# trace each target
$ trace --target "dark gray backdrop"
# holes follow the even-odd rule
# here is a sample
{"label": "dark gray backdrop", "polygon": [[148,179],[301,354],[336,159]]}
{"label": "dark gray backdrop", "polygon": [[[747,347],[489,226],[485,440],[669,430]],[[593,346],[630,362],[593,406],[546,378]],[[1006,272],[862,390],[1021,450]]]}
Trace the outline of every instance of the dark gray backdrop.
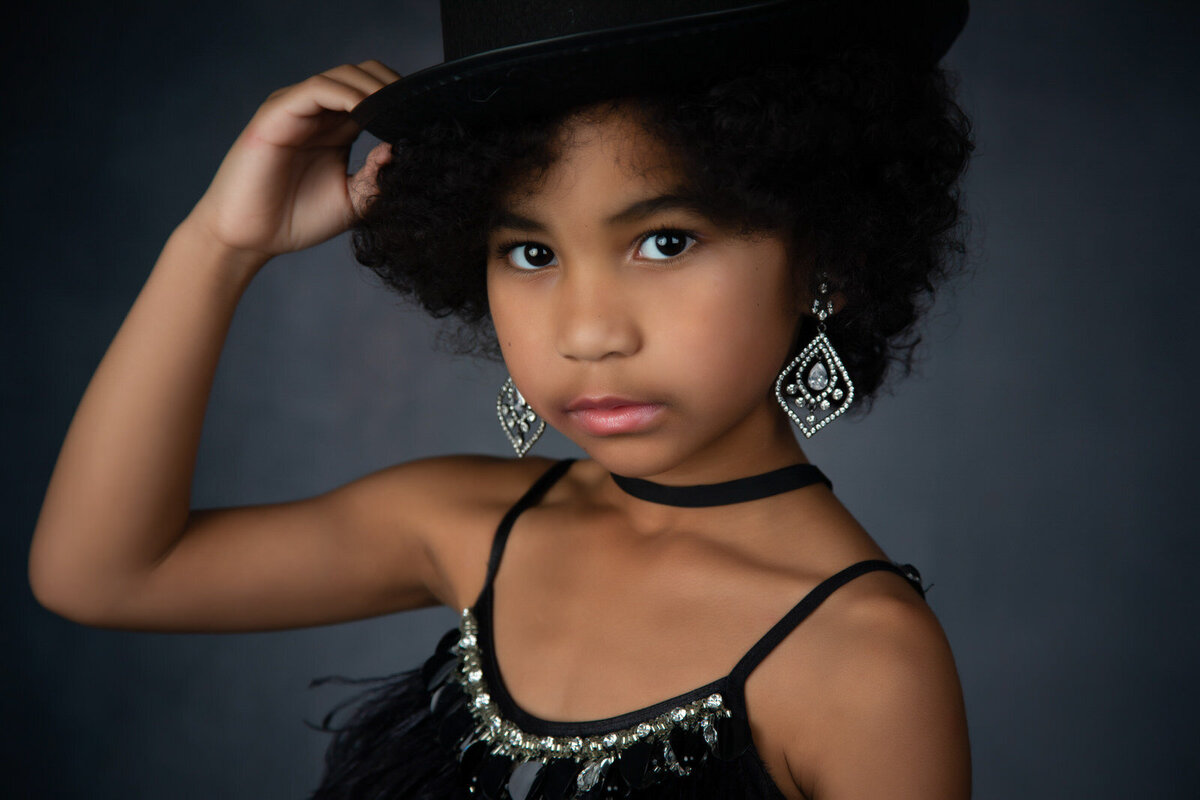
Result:
{"label": "dark gray backdrop", "polygon": [[[972,278],[942,296],[929,322],[924,368],[862,423],[836,423],[809,443],[810,457],[831,475],[843,500],[895,559],[916,563],[935,586],[929,598],[954,647],[968,704],[977,797],[1191,797],[1200,781],[1196,743],[1196,548],[1190,502],[1197,438],[1193,412],[1196,191],[1200,171],[1193,143],[1200,134],[1196,13],[1191,2],[978,2],[947,63],[962,70],[962,101],[976,121],[979,149],[967,185],[974,222]],[[456,616],[444,607],[338,626],[265,634],[167,635],[88,629],[56,617],[34,603],[26,577],[29,539],[61,438],[88,380],[172,230],[203,191],[227,148],[268,92],[335,65],[377,57],[403,74],[442,60],[436,2],[215,1],[200,9],[84,3],[22,11],[5,33],[3,168],[5,482],[3,734],[9,797],[301,799],[317,780],[326,737],[307,728],[346,691],[305,688],[318,674],[377,675],[416,665]],[[507,453],[493,410],[501,370],[434,351],[433,325],[386,294],[351,258],[341,238],[277,260],[256,278],[237,312],[216,379],[196,473],[195,506],[280,501],[310,495],[396,461],[446,452]],[[553,456],[577,452],[554,435],[538,449]],[[355,167],[373,140],[356,144]]]}

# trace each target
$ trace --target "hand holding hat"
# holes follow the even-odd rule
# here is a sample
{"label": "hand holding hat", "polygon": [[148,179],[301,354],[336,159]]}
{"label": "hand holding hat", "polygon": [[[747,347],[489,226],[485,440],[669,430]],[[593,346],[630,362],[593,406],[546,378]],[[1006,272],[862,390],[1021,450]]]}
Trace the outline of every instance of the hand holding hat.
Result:
{"label": "hand holding hat", "polygon": [[233,144],[204,195],[189,214],[188,221],[231,250],[256,254],[265,260],[273,256],[310,247],[347,230],[366,207],[378,168],[390,157],[390,146],[385,143],[376,147],[356,174],[347,175],[349,152],[362,127],[348,114],[362,99],[401,77],[379,61],[371,60],[357,65],[343,64],[271,93]]}

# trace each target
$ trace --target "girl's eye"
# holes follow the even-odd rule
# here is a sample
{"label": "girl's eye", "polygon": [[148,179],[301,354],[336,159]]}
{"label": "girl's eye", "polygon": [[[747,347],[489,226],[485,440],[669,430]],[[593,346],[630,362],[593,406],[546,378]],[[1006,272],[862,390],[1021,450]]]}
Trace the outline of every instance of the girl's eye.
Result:
{"label": "girl's eye", "polygon": [[695,241],[695,237],[683,230],[665,228],[652,232],[643,242],[642,247],[651,246],[666,257],[661,259],[653,258],[651,260],[668,260],[681,254],[687,250],[687,239]]}
{"label": "girl's eye", "polygon": [[[496,247],[496,255],[500,258],[505,259],[516,268],[523,271],[535,271],[554,264],[554,255],[552,250],[536,242],[515,240],[503,242]],[[673,228],[662,228],[646,233],[637,252],[641,253],[648,247],[658,251],[661,257],[647,256],[654,261],[668,261],[677,257],[689,249],[687,240],[697,241],[696,237],[687,231]]]}
{"label": "girl's eye", "polygon": [[[534,242],[519,242],[510,244],[501,245],[499,255],[503,257],[510,254],[520,270],[536,270],[549,265],[553,258],[553,253],[548,248]],[[524,259],[525,263],[521,263],[520,259]]]}

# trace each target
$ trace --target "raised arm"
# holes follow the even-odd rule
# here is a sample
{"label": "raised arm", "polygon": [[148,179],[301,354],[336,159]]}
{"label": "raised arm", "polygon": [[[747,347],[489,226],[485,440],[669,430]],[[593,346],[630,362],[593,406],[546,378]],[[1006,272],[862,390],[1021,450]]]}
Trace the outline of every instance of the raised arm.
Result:
{"label": "raised arm", "polygon": [[201,428],[215,369],[236,305],[256,273],[275,255],[311,246],[344,231],[354,221],[389,150],[381,144],[355,176],[346,175],[347,154],[359,131],[347,112],[364,97],[399,76],[377,61],[337,67],[271,94],[230,149],[205,195],[172,234],[89,384],[67,432],[47,489],[31,545],[28,576],[36,598],[46,607],[66,617],[97,626],[165,630],[252,630],[319,624],[437,603],[449,592],[428,554],[426,532],[453,474],[465,465],[454,459],[434,459],[382,470],[324,495],[291,503],[191,511],[190,490]]}

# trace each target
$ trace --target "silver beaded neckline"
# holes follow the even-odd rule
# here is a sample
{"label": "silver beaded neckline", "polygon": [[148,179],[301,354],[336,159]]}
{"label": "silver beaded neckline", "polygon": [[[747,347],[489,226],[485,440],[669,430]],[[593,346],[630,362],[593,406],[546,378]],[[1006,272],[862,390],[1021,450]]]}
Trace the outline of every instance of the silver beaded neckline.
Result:
{"label": "silver beaded neckline", "polygon": [[[565,758],[596,763],[617,757],[621,752],[639,741],[663,741],[674,728],[702,731],[706,743],[714,747],[717,739],[715,720],[733,715],[719,692],[670,709],[655,717],[627,728],[593,736],[545,736],[528,733],[502,715],[491,695],[483,675],[482,658],[478,643],[478,621],[469,608],[463,608],[460,621],[459,660],[456,678],[469,696],[467,704],[476,722],[475,735],[478,739],[492,743],[492,752],[523,761]],[[669,764],[676,772],[687,773]]]}

